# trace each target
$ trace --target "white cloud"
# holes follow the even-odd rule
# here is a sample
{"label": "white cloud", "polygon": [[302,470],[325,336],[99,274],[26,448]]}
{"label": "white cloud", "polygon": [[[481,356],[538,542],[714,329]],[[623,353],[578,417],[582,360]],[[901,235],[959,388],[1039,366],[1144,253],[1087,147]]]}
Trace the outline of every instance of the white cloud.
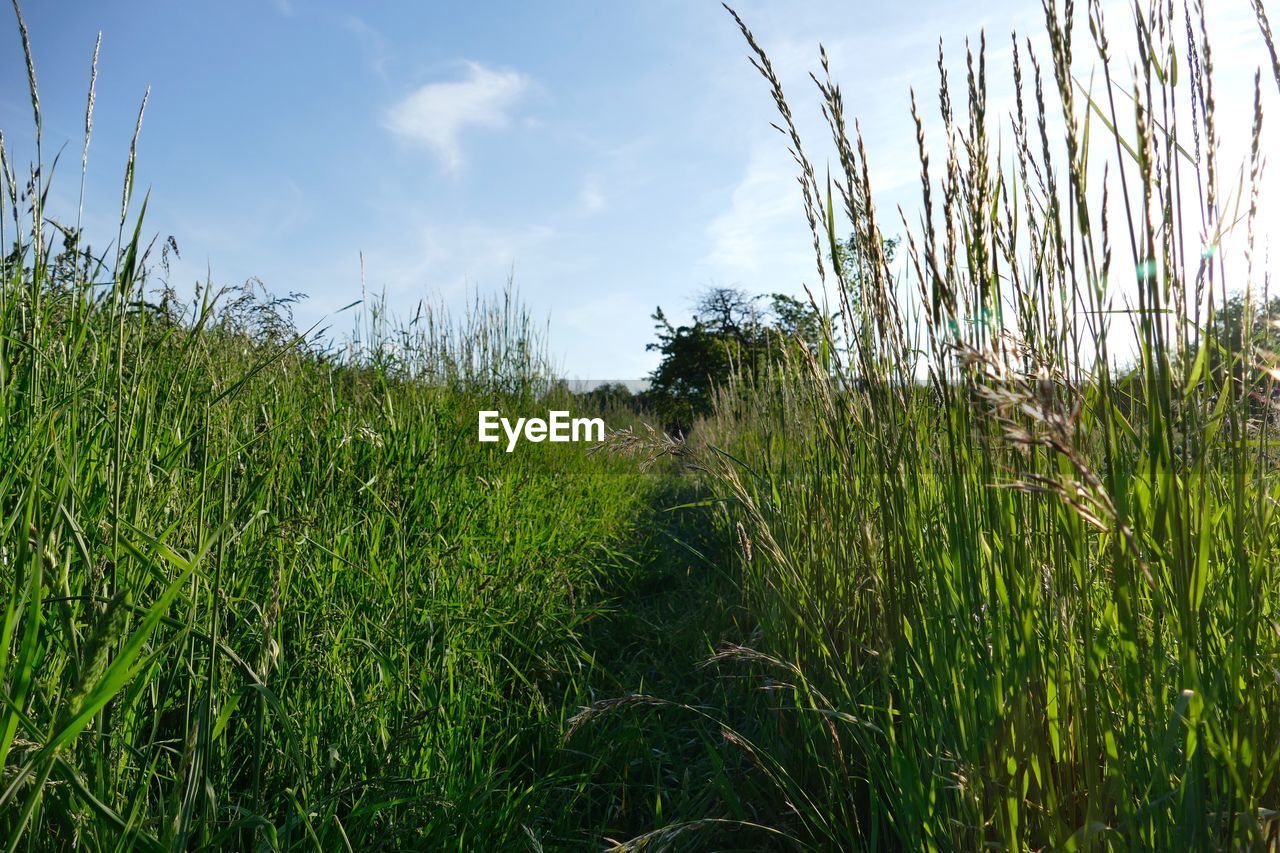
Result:
{"label": "white cloud", "polygon": [[782,146],[760,144],[753,151],[743,176],[732,193],[728,208],[712,220],[707,230],[710,247],[704,261],[713,271],[736,279],[785,268],[807,275],[812,264],[812,252],[808,248],[808,229],[804,218],[802,196],[794,174],[793,166]]}
{"label": "white cloud", "polygon": [[579,194],[579,203],[583,212],[587,214],[597,213],[605,208],[606,200],[599,180],[595,177],[590,177],[585,182]]}
{"label": "white cloud", "polygon": [[447,298],[462,295],[470,284],[488,290],[500,288],[516,266],[544,258],[558,234],[552,226],[540,224],[501,226],[469,223],[423,222],[405,230],[395,241],[379,246],[377,251],[368,253],[370,282],[387,288],[392,294],[417,295],[434,292]]}
{"label": "white cloud", "polygon": [[434,151],[446,168],[455,171],[462,166],[464,160],[459,137],[469,128],[501,128],[508,125],[511,111],[529,88],[529,78],[515,71],[491,69],[475,62],[467,62],[464,80],[430,83],[421,87],[390,109],[386,117],[386,127],[399,136],[425,145]]}
{"label": "white cloud", "polygon": [[382,33],[357,15],[349,15],[340,19],[341,25],[359,41],[364,52],[367,56],[370,70],[385,80],[387,68],[392,59],[393,53],[391,43]]}

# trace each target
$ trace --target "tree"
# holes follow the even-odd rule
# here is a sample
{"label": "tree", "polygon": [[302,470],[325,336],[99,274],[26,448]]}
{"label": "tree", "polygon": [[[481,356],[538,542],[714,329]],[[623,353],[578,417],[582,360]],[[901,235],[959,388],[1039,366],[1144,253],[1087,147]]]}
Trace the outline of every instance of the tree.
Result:
{"label": "tree", "polygon": [[[771,312],[775,330],[788,338],[798,339],[811,347],[819,346],[823,337],[823,324],[821,316],[810,303],[784,294],[776,293],[771,295]],[[834,324],[835,316],[829,318],[831,327],[828,332],[834,335]]]}
{"label": "tree", "polygon": [[[1280,298],[1274,297],[1265,302],[1256,301],[1247,306],[1243,294],[1236,294],[1229,297],[1224,304],[1217,308],[1206,330],[1208,342],[1207,364],[1212,381],[1217,385],[1224,384],[1229,364],[1233,376],[1257,385],[1262,382],[1263,374],[1280,365]],[[1249,341],[1245,341],[1246,312],[1252,315],[1248,317],[1250,330]]]}
{"label": "tree", "polygon": [[625,383],[603,383],[591,389],[574,393],[578,406],[594,412],[605,412],[624,409],[634,411],[639,411],[640,400]]}
{"label": "tree", "polygon": [[[660,306],[653,315],[658,339],[646,349],[662,353],[662,360],[650,376],[650,386],[646,395],[649,406],[661,416],[670,432],[687,432],[697,418],[710,413],[716,388],[726,383],[736,371],[748,377],[757,373],[771,360],[776,360],[795,338],[815,347],[822,337],[823,319],[811,305],[786,295],[752,296],[739,289],[719,287],[706,290],[697,300],[691,325],[672,326]],[[767,309],[760,309],[761,302],[767,302]]]}
{"label": "tree", "polygon": [[[669,431],[686,432],[697,418],[710,413],[715,388],[725,383],[735,371],[751,377],[796,340],[818,351],[827,335],[833,348],[841,346],[839,314],[825,316],[808,301],[780,293],[753,296],[737,288],[716,287],[705,290],[696,302],[692,325],[673,327],[660,307],[653,313],[658,339],[646,349],[662,353],[662,361],[650,376],[650,387],[644,398],[647,406],[665,419]],[[830,260],[839,271],[855,307],[870,273],[866,252],[859,247],[856,235],[837,242]],[[882,243],[883,256],[892,263],[899,245],[898,238],[885,238]]]}

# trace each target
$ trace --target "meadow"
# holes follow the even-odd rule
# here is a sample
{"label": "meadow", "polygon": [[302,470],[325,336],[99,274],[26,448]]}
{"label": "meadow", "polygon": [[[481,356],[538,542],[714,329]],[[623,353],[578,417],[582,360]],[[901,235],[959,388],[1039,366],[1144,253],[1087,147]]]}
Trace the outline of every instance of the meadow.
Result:
{"label": "meadow", "polygon": [[[0,832],[10,849],[1041,849],[1096,850],[1269,849],[1280,845],[1280,488],[1275,437],[1280,315],[1269,296],[1268,239],[1257,201],[1270,187],[1262,95],[1280,76],[1263,0],[1253,0],[1265,52],[1253,91],[1215,91],[1211,35],[1198,4],[1137,3],[1123,21],[1105,20],[1099,3],[1048,5],[1037,42],[1014,40],[1011,67],[995,69],[975,42],[960,86],[940,67],[940,140],[914,97],[921,169],[919,208],[896,216],[877,210],[868,158],[837,82],[814,76],[829,139],[805,139],[760,40],[737,19],[794,160],[830,319],[817,346],[791,341],[773,364],[735,377],[686,437],[670,437],[630,410],[587,412],[554,383],[545,336],[511,290],[452,313],[429,303],[400,318],[375,296],[341,315],[353,328],[338,343],[293,325],[288,298],[209,285],[187,300],[158,283],[168,247],[151,243],[126,163],[118,240],[102,254],[44,208],[50,169],[23,177],[4,159],[0,300],[0,767]],[[612,432],[600,446],[524,444],[512,452],[475,440],[478,410],[536,416],[561,406],[604,417]],[[987,78],[1001,73],[1014,84],[1010,116],[990,113]],[[1219,162],[1226,136],[1249,140],[1243,169]],[[1248,126],[1220,126],[1223,102],[1246,99]],[[27,52],[37,141],[41,102]],[[805,153],[831,149],[829,178]]]}

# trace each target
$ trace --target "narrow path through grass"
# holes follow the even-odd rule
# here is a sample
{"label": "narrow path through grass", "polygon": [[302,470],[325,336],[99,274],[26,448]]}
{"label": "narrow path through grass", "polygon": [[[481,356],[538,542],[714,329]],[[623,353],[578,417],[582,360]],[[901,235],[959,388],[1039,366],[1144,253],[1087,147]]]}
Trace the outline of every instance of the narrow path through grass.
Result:
{"label": "narrow path through grass", "polygon": [[596,661],[588,686],[592,704],[567,724],[565,744],[553,759],[554,773],[565,779],[564,812],[541,841],[549,848],[574,847],[597,850],[602,842],[621,842],[650,833],[687,835],[697,848],[714,836],[717,849],[737,843],[759,850],[759,838],[748,839],[734,823],[758,820],[742,803],[758,800],[742,794],[754,785],[748,756],[724,737],[725,726],[736,731],[760,714],[748,712],[760,690],[706,662],[724,644],[745,642],[750,632],[749,616],[740,607],[732,574],[733,546],[713,520],[713,509],[686,479],[674,478],[658,494],[638,530],[643,532],[633,570],[619,580],[611,610],[588,625],[584,643]]}

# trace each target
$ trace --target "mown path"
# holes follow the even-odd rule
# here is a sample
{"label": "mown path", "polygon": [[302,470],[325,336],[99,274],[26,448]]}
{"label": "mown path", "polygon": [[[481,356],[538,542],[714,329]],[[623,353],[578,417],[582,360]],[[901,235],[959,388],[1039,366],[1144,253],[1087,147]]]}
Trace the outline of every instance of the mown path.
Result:
{"label": "mown path", "polygon": [[569,813],[552,819],[561,830],[541,840],[546,849],[572,848],[591,849],[653,833],[654,847],[682,849],[760,849],[762,839],[733,825],[733,821],[775,823],[771,815],[755,814],[747,803],[760,803],[747,754],[724,738],[725,726],[743,733],[758,719],[759,691],[744,671],[708,664],[708,659],[726,644],[750,641],[750,620],[740,606],[731,573],[733,545],[717,530],[704,496],[675,480],[659,494],[644,525],[635,569],[619,582],[612,611],[588,624],[584,642],[595,658],[587,712],[565,726],[569,736],[553,760],[553,773],[564,779],[563,802]]}

